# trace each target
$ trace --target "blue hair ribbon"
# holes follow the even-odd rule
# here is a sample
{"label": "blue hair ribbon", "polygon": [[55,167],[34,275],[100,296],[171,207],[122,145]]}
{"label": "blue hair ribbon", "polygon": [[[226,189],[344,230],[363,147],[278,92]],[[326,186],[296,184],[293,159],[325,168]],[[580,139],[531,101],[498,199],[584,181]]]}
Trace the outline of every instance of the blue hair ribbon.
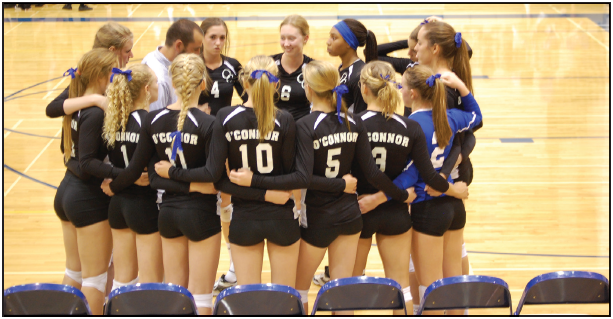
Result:
{"label": "blue hair ribbon", "polygon": [[279,81],[279,79],[271,73],[269,71],[263,70],[256,70],[251,73],[251,77],[255,79],[260,79],[264,73],[265,74],[266,74],[270,83],[275,83]]}
{"label": "blue hair ribbon", "polygon": [[455,39],[456,47],[459,48],[460,48],[462,43],[462,39],[461,32],[457,32],[455,35]]}
{"label": "blue hair ribbon", "polygon": [[395,81],[393,80],[391,80],[390,75],[386,75],[385,78],[381,73],[380,76],[384,81],[393,83],[397,89],[401,89],[403,87]]}
{"label": "blue hair ribbon", "polygon": [[426,81],[429,87],[433,87],[436,79],[440,79],[441,75],[442,74],[437,74],[429,77]]}
{"label": "blue hair ribbon", "polygon": [[170,134],[171,141],[172,140],[174,140],[174,143],[172,143],[172,151],[170,160],[175,161],[177,152],[178,150],[182,152],[183,151],[181,139],[182,139],[181,131],[175,131]]}
{"label": "blue hair ribbon", "polygon": [[342,95],[350,92],[348,88],[345,84],[342,84],[331,90],[337,94],[337,116],[340,123],[342,124],[343,122],[341,118],[342,99]]}
{"label": "blue hair ribbon", "polygon": [[345,41],[353,50],[357,50],[358,46],[359,46],[359,42],[357,38],[353,32],[349,27],[344,21],[340,21],[335,25],[334,26],[339,32]]}
{"label": "blue hair ribbon", "polygon": [[75,73],[77,74],[81,74],[78,72],[78,68],[70,68],[65,72],[64,72],[63,76],[71,75],[70,76],[72,77],[70,78],[75,78]]}
{"label": "blue hair ribbon", "polygon": [[112,74],[110,80],[111,84],[113,81],[114,75],[117,74],[121,74],[126,75],[128,81],[129,83],[132,79],[132,75],[131,77],[132,70],[130,70],[122,71],[121,69],[117,68],[113,68],[112,70]]}
{"label": "blue hair ribbon", "polygon": [[422,25],[429,23],[430,22],[426,19],[424,19],[424,21],[419,24]]}

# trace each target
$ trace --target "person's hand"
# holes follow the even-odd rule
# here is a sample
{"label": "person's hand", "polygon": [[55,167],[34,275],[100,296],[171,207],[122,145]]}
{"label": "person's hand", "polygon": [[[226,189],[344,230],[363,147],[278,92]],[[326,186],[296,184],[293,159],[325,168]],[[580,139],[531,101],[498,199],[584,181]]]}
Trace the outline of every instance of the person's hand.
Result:
{"label": "person's hand", "polygon": [[92,94],[92,98],[94,99],[94,104],[98,107],[102,109],[105,112],[108,106],[108,101],[107,97],[100,94]]}
{"label": "person's hand", "polygon": [[450,196],[452,196],[460,199],[464,199],[468,198],[469,195],[468,188],[467,184],[464,182],[458,182],[450,186],[450,191],[453,187],[453,195]]}
{"label": "person's hand", "polygon": [[192,182],[191,184],[190,182],[189,192],[198,192],[204,194],[216,194],[219,192],[214,188],[214,184],[212,183]]}
{"label": "person's hand", "polygon": [[158,175],[164,178],[169,179],[169,170],[171,166],[172,168],[172,164],[168,161],[162,160],[164,161],[160,161],[155,164],[155,170]]}
{"label": "person's hand", "polygon": [[253,178],[253,172],[249,170],[242,168],[238,170],[239,171],[233,170],[231,171],[229,177],[230,181],[235,184],[240,186],[249,187],[251,186],[252,176]]}
{"label": "person's hand", "polygon": [[425,20],[429,22],[442,22],[443,20],[443,18],[435,16],[431,16],[425,19]]}
{"label": "person's hand", "polygon": [[417,197],[417,196],[414,190],[414,187],[411,187],[406,189],[407,193],[408,191],[409,196],[405,202],[405,203],[409,204],[413,202]]}
{"label": "person's hand", "polygon": [[149,181],[148,174],[146,173],[142,173],[140,178],[136,180],[134,184],[140,186],[149,186]]}
{"label": "person's hand", "polygon": [[293,190],[292,193],[294,197],[294,200],[296,209],[300,210],[301,208],[301,200],[302,194],[300,189],[296,189],[298,190]]}
{"label": "person's hand", "polygon": [[112,196],[115,194],[111,191],[110,186],[110,182],[112,182],[112,179],[104,179],[101,185],[101,188],[106,195],[108,196]]}
{"label": "person's hand", "polygon": [[456,89],[459,91],[461,96],[463,97],[469,94],[470,92],[463,81],[453,72],[442,72],[441,75],[440,79],[442,83],[449,87]]}
{"label": "person's hand", "polygon": [[357,185],[357,179],[350,174],[347,174],[342,177],[345,180],[346,186],[344,190],[345,193],[354,194],[356,193]]}
{"label": "person's hand", "polygon": [[268,190],[267,190],[265,196],[265,201],[275,204],[279,205],[283,205],[289,200],[291,195],[291,191]]}
{"label": "person's hand", "polygon": [[363,214],[365,214],[374,209],[381,204],[386,202],[387,198],[384,193],[380,191],[380,192],[374,194],[362,196],[358,201],[359,206],[362,213]]}

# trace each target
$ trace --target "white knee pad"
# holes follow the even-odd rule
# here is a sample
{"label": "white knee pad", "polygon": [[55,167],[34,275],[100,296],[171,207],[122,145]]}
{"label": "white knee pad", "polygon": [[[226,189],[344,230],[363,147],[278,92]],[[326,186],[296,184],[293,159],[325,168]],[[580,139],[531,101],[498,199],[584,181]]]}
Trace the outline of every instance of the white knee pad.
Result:
{"label": "white knee pad", "polygon": [[195,294],[193,295],[195,303],[198,308],[205,308],[203,307],[209,308],[213,308],[212,301],[213,295],[212,293],[210,294]]}
{"label": "white knee pad", "polygon": [[80,284],[82,284],[83,280],[82,277],[82,272],[80,271],[73,271],[67,268],[65,270],[66,277],[67,276]]}
{"label": "white knee pad", "polygon": [[419,292],[420,304],[423,299],[425,292],[427,288],[428,287],[424,286],[420,285],[419,288]]}
{"label": "white knee pad", "polygon": [[83,280],[82,287],[91,287],[96,289],[100,291],[104,294],[107,281],[107,272],[104,272],[103,274],[93,277],[84,278]]}
{"label": "white knee pad", "polygon": [[414,273],[415,271],[414,264],[412,259],[412,255],[410,258],[409,271],[410,272]]}
{"label": "white knee pad", "polygon": [[300,292],[301,300],[303,304],[308,302],[308,291],[310,290],[306,289],[308,290],[298,290],[299,294]]}
{"label": "white knee pad", "polygon": [[405,301],[405,303],[412,300],[412,296],[410,290],[410,286],[406,286],[408,287],[403,288],[403,293]]}
{"label": "white knee pad", "polygon": [[119,281],[113,280],[113,282],[112,291],[116,289],[124,286],[133,285],[137,284],[139,280],[139,277],[136,277],[135,279],[127,283],[117,282]]}
{"label": "white knee pad", "polygon": [[231,222],[233,209],[233,205],[231,204],[226,207],[220,207],[220,220],[227,223]]}
{"label": "white knee pad", "polygon": [[465,243],[463,243],[462,246],[462,258],[463,258],[467,257],[467,253]]}

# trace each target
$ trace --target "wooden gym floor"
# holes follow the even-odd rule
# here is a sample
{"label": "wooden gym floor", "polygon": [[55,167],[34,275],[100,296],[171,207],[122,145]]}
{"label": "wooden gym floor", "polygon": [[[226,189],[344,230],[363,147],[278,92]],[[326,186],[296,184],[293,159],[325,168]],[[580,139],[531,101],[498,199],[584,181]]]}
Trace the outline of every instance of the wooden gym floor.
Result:
{"label": "wooden gym floor", "polygon": [[[473,273],[499,277],[509,284],[515,308],[527,282],[538,274],[563,270],[586,270],[610,276],[610,223],[609,170],[610,112],[609,5],[539,4],[412,5],[390,4],[225,5],[188,4],[91,5],[95,10],[85,12],[61,10],[61,3],[26,10],[4,9],[4,102],[3,106],[4,144],[4,288],[18,284],[37,282],[60,283],[64,270],[64,254],[60,224],[53,210],[54,186],[59,185],[65,170],[59,148],[60,120],[45,117],[45,106],[67,86],[70,81],[59,76],[91,48],[95,31],[110,18],[130,28],[134,35],[134,64],[163,42],[172,18],[188,17],[199,23],[208,16],[224,17],[229,27],[231,44],[229,54],[244,64],[254,55],[279,53],[278,26],[286,14],[299,13],[307,18],[311,27],[311,36],[304,53],[314,58],[340,63],[339,59],[328,56],[325,43],[331,26],[341,19],[352,17],[359,19],[376,34],[379,43],[407,39],[410,32],[423,18],[432,15],[443,16],[472,46],[474,53],[471,61],[476,97],[483,111],[485,126],[477,133],[478,145],[471,156],[476,175],[470,189],[465,240]],[[610,314],[608,305],[590,306],[534,306],[525,308],[525,313],[567,313]],[[383,272],[377,249],[372,248],[366,275],[381,276]],[[229,258],[226,250],[222,248],[219,275],[228,269]],[[471,310],[471,314],[507,314],[499,310]],[[270,269],[266,260],[263,281],[270,281]],[[312,303],[319,287],[313,285],[309,294]],[[45,184],[20,176],[10,169],[16,170]],[[390,312],[358,312],[362,314],[384,314]],[[406,56],[406,49],[393,55]]]}

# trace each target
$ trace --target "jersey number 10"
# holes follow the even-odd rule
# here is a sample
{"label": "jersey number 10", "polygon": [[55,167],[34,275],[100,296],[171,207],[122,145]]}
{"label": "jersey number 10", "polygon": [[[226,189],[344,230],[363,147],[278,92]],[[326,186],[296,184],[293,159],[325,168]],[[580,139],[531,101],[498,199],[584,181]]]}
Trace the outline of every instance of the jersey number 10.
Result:
{"label": "jersey number 10", "polygon": [[[268,143],[261,143],[256,146],[256,155],[257,169],[260,174],[264,174],[272,172],[274,167],[273,162],[272,146]],[[247,144],[243,144],[238,148],[241,153],[242,163],[242,168],[249,170],[251,170],[249,166],[248,159]],[[266,166],[264,166],[264,153],[266,153]]]}

